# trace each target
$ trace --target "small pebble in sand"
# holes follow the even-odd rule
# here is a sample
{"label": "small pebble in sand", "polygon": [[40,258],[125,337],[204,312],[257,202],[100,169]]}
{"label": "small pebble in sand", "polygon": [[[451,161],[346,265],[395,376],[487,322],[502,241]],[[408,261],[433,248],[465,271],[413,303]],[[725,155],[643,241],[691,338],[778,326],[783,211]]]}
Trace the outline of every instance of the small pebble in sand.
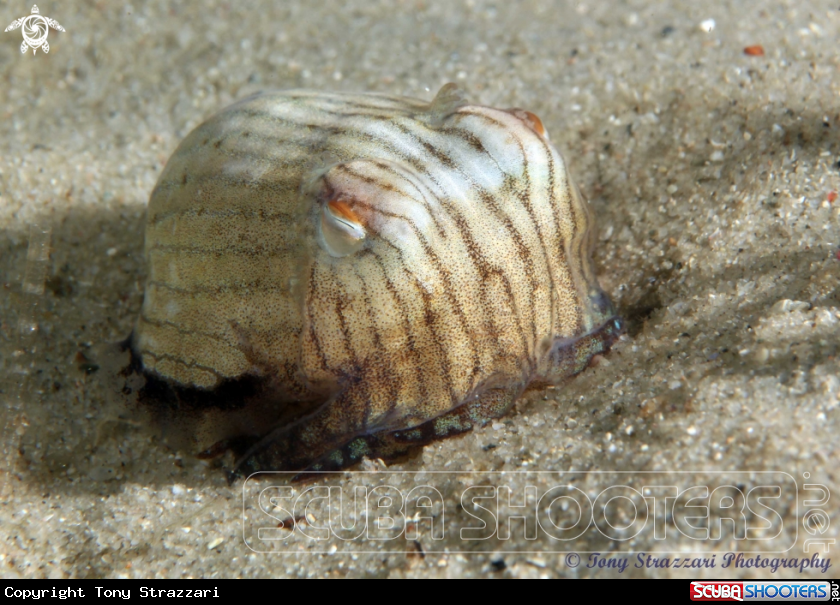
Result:
{"label": "small pebble in sand", "polygon": [[759,45],[753,45],[745,47],[743,51],[745,55],[752,56],[764,56],[765,52],[763,46]]}

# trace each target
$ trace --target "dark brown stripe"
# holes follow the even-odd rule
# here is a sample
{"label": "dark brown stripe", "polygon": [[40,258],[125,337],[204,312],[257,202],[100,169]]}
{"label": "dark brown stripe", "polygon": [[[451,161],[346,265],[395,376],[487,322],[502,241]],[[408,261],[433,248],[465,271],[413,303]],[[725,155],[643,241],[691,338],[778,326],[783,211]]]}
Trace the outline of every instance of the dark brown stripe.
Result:
{"label": "dark brown stripe", "polygon": [[169,328],[173,329],[179,333],[179,334],[191,336],[201,336],[220,342],[227,346],[230,346],[229,340],[212,333],[198,330],[188,330],[181,327],[173,322],[165,320],[154,320],[143,314],[141,314],[139,319],[143,322],[162,329]]}
{"label": "dark brown stripe", "polygon": [[258,280],[251,282],[233,283],[225,285],[221,284],[214,286],[197,286],[190,288],[182,288],[157,280],[148,281],[148,285],[157,287],[182,294],[192,295],[197,294],[226,295],[230,292],[237,292],[249,290],[255,290],[261,293],[269,292],[288,293],[289,287],[285,285],[267,285]]}
{"label": "dark brown stripe", "polygon": [[164,360],[171,361],[183,366],[203,370],[216,376],[218,380],[223,380],[226,378],[216,370],[214,368],[193,362],[188,362],[182,359],[166,353],[154,353],[148,349],[141,349],[140,352],[141,358],[147,355],[157,361]]}
{"label": "dark brown stripe", "polygon": [[[453,294],[455,290],[450,273],[438,256],[425,236],[413,221],[407,217],[386,212],[364,202],[356,200],[355,203],[376,213],[406,222],[417,237],[427,257],[435,268],[445,284],[444,293],[458,319],[461,326],[470,343],[471,353],[473,360],[473,369],[472,376],[473,382],[481,365],[475,342],[475,333],[470,327],[463,309],[458,300]],[[380,238],[394,248],[399,249],[397,245],[386,238],[380,233]],[[418,281],[415,275],[415,280]]]}
{"label": "dark brown stripe", "polygon": [[285,245],[270,247],[259,244],[255,246],[238,246],[234,244],[228,244],[221,248],[215,249],[196,246],[176,244],[156,244],[147,249],[148,253],[157,251],[166,252],[175,252],[184,254],[224,256],[232,255],[234,256],[267,257],[276,256],[282,253],[298,250],[300,246],[293,246]]}
{"label": "dark brown stripe", "polygon": [[407,314],[405,303],[398,293],[398,290],[391,280],[382,257],[372,250],[364,251],[376,259],[376,263],[382,273],[387,289],[396,302],[399,310],[399,315],[403,322],[407,346],[414,363],[414,375],[417,376],[417,383],[420,390],[421,396],[424,401],[429,399],[429,395],[427,387],[423,378],[422,363],[415,347],[415,339],[412,331],[412,327]]}
{"label": "dark brown stripe", "polygon": [[[315,347],[317,356],[320,360],[321,369],[328,372],[331,371],[329,367],[319,339],[315,327],[311,312],[311,303],[307,299],[305,306],[306,318],[309,325],[309,334]],[[310,270],[309,284],[307,290],[310,294],[316,292],[315,279],[316,264],[314,262]]]}
{"label": "dark brown stripe", "polygon": [[[530,196],[532,185],[530,173],[529,155],[526,151],[523,142],[518,136],[514,136],[506,124],[485,114],[468,111],[460,111],[460,115],[468,115],[511,134],[519,149],[522,157],[523,167],[524,191],[519,190],[514,186],[514,180],[509,177],[505,179],[508,188],[520,200],[534,227],[540,243],[552,290],[550,295],[552,315],[549,319],[549,324],[553,331],[555,319],[553,312],[553,304],[557,289],[557,283],[554,275],[553,264],[549,256],[548,248],[541,227],[532,207]],[[479,138],[473,133],[464,128],[452,128],[452,133],[464,132],[458,136],[468,141],[477,152],[482,153],[494,161],[502,174],[507,174],[501,167],[499,163],[485,147]],[[533,131],[533,137],[542,144],[551,163],[550,151],[544,139]],[[553,163],[549,167],[550,182],[553,182]],[[553,190],[550,190],[549,199],[553,198]],[[560,237],[559,222],[557,228],[558,237]]]}
{"label": "dark brown stripe", "polygon": [[[354,264],[352,267],[356,277],[360,282],[364,300],[365,312],[372,327],[373,337],[375,348],[373,356],[379,358],[382,350],[384,350],[378,325],[376,319],[376,314],[372,312],[373,304],[368,293],[368,285],[365,279]],[[389,364],[385,363],[376,365],[381,369],[384,376],[384,385],[388,392],[389,413],[393,412],[396,408],[398,403],[398,397],[402,384],[392,372]],[[377,386],[382,386],[381,382],[377,381]]]}
{"label": "dark brown stripe", "polygon": [[452,375],[446,348],[444,346],[445,340],[435,327],[434,318],[435,316],[434,311],[430,305],[431,299],[429,294],[422,286],[415,273],[409,269],[409,265],[406,262],[403,254],[403,250],[396,246],[391,242],[385,238],[381,238],[391,249],[395,250],[398,256],[404,273],[410,276],[412,282],[423,303],[424,313],[424,323],[429,331],[432,335],[432,340],[439,350],[444,372],[443,373],[444,382],[450,394],[451,402],[453,406],[460,402],[452,382]]}
{"label": "dark brown stripe", "polygon": [[[522,235],[515,227],[507,214],[499,207],[493,194],[472,179],[470,175],[456,160],[434,147],[433,143],[422,138],[417,134],[412,132],[399,122],[395,122],[394,126],[399,130],[416,141],[444,166],[459,174],[466,182],[470,184],[483,202],[492,209],[494,215],[505,227],[516,246],[519,257],[524,266],[525,272],[530,284],[532,293],[537,290],[537,283],[534,272],[534,265],[530,249],[525,245]],[[530,322],[535,346],[539,337],[536,322],[536,304],[532,296],[528,298],[531,302],[530,309]],[[484,153],[489,157],[489,153]]]}
{"label": "dark brown stripe", "polygon": [[277,212],[269,212],[262,210],[229,209],[221,210],[215,210],[197,209],[194,207],[190,207],[177,210],[173,210],[159,213],[149,217],[149,223],[153,225],[164,221],[170,218],[179,217],[194,214],[196,218],[208,219],[215,218],[226,218],[239,216],[240,217],[250,219],[258,219],[262,221],[275,220],[286,220],[295,216],[297,213],[281,211]]}
{"label": "dark brown stripe", "polygon": [[[429,156],[433,157],[446,167],[462,176],[466,182],[472,185],[482,197],[483,201],[492,200],[492,194],[473,181],[457,162],[442,152],[436,149],[432,143],[420,138],[419,134],[411,130],[399,122],[392,119],[387,120],[400,132],[426,150]],[[496,217],[502,219],[512,238],[516,240],[520,259],[523,263],[533,292],[537,289],[534,277],[530,254],[523,242],[519,233],[512,225],[509,218],[503,213],[493,201],[492,206]],[[369,142],[375,140],[384,148],[411,164],[422,173],[442,191],[446,190],[433,176],[433,171],[429,170],[429,166],[413,156],[408,155],[402,150],[394,147],[390,140],[364,132]],[[538,338],[536,323],[536,306],[531,297],[530,314],[530,322],[534,337],[535,345]],[[527,259],[522,258],[522,250],[526,250]],[[457,212],[456,207],[451,204],[446,205]],[[463,232],[464,226],[462,221],[458,226]],[[417,123],[423,129],[430,132],[434,132]]]}
{"label": "dark brown stripe", "polygon": [[[399,178],[413,188],[421,198],[428,215],[434,224],[439,234],[442,238],[446,238],[446,231],[436,215],[435,209],[429,201],[424,191],[406,175],[399,171],[390,163],[383,161],[372,161],[371,163],[384,172]],[[409,195],[401,189],[394,187],[394,191],[405,197],[417,201],[421,201]]]}
{"label": "dark brown stripe", "polygon": [[[279,196],[285,194],[298,192],[299,186],[299,173],[290,171],[279,175],[275,179],[268,178],[264,175],[258,179],[248,178],[233,178],[230,173],[222,174],[216,172],[199,175],[194,174],[190,176],[190,185],[198,189],[202,186],[213,185],[220,185],[229,190],[242,189],[271,193]],[[164,191],[177,189],[184,187],[179,179],[164,181],[157,185],[153,192],[152,197]],[[311,158],[301,158],[297,164],[290,163],[286,166],[302,166],[310,162]],[[190,206],[186,211],[193,210]]]}

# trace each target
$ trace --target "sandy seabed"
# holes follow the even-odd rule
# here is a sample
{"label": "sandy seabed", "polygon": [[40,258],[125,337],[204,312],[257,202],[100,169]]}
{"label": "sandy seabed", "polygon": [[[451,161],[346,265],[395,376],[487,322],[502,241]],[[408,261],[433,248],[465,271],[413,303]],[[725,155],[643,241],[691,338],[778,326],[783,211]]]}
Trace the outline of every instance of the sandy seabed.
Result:
{"label": "sandy seabed", "polygon": [[[83,2],[39,5],[67,31],[49,33],[50,53],[19,52],[20,30],[0,35],[0,460],[0,575],[10,577],[505,577],[662,577],[825,578],[837,575],[837,562],[825,573],[800,562],[832,559],[838,551],[840,386],[840,67],[837,2],[466,2],[353,1],[245,3]],[[143,299],[143,218],[149,194],[169,155],[188,132],[214,111],[257,90],[302,87],[320,90],[377,91],[429,99],[447,81],[459,82],[473,101],[492,106],[526,108],[539,115],[598,217],[601,235],[595,257],[602,283],[628,321],[629,331],[608,356],[565,386],[525,396],[508,417],[469,434],[428,446],[417,457],[388,468],[369,460],[356,470],[310,484],[345,487],[387,485],[405,495],[420,482],[437,485],[454,531],[436,541],[422,519],[415,540],[261,540],[258,491],[250,481],[228,485],[222,472],[169,447],[104,404],[102,375],[85,362],[87,349],[126,337]],[[522,529],[472,542],[459,538],[465,510],[456,506],[467,486],[479,482],[510,487],[517,503],[531,484],[539,495],[556,485],[593,503],[594,525],[573,540],[553,540],[542,530],[530,541]],[[705,485],[711,534],[675,531],[672,511],[652,500]],[[0,22],[29,15],[30,5],[10,1],[0,5]],[[622,553],[609,559],[625,568],[589,566],[592,553]],[[755,567],[756,553],[797,567]],[[722,567],[727,553],[746,552],[741,566]],[[297,526],[317,528],[324,520],[303,518]],[[660,566],[636,565],[650,554]],[[654,484],[678,491],[646,492]]]}

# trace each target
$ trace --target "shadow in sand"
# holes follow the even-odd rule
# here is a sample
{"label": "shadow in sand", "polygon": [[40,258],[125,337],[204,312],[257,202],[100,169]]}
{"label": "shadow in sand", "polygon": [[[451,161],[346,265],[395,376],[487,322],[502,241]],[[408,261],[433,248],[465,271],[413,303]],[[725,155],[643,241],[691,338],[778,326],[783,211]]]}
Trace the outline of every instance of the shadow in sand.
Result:
{"label": "shadow in sand", "polygon": [[[46,492],[57,490],[64,492],[87,491],[104,494],[116,492],[125,479],[163,484],[191,482],[202,485],[207,481],[189,458],[156,443],[121,403],[113,374],[115,343],[128,335],[143,298],[144,266],[142,253],[145,209],[141,205],[124,211],[104,210],[73,211],[52,220],[41,220],[27,232],[3,234],[0,279],[9,293],[8,313],[2,320],[13,364],[12,386],[18,395],[10,400],[10,421],[16,425],[17,437],[13,446],[13,470],[18,479],[40,483]],[[32,241],[47,239],[49,250],[47,265],[40,288],[27,286],[39,260],[33,256]],[[148,475],[139,480],[135,473]]]}

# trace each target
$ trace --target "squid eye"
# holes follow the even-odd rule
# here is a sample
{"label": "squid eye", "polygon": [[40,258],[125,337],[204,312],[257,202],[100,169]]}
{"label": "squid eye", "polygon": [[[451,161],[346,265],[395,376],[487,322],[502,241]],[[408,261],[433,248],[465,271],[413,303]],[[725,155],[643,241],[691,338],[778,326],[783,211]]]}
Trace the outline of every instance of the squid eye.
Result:
{"label": "squid eye", "polygon": [[342,257],[347,256],[359,250],[363,245],[366,235],[365,230],[359,218],[344,200],[331,200],[323,206],[320,224],[321,240],[327,252],[334,257]]}

